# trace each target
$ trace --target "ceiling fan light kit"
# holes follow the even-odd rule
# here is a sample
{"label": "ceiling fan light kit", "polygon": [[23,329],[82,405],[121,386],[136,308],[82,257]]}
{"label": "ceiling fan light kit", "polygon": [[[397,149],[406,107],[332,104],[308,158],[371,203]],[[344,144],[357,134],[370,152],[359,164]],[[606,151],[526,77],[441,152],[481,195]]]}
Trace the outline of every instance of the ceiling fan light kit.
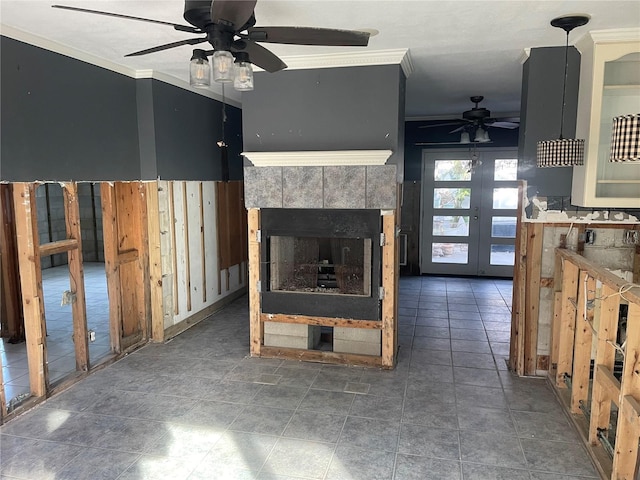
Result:
{"label": "ceiling fan light kit", "polygon": [[191,26],[134,16],[61,5],[51,5],[54,8],[152,23],[173,27],[177,31],[207,36],[181,40],[124,55],[129,57],[149,54],[181,46],[209,42],[214,49],[206,51],[199,49],[194,50],[190,63],[190,85],[205,88],[210,85],[211,67],[207,57],[213,55],[213,78],[216,83],[232,83],[237,90],[244,91],[253,90],[253,64],[271,73],[286,69],[287,65],[271,51],[261,46],[259,42],[301,45],[350,46],[367,47],[370,36],[377,34],[376,30],[361,31],[311,27],[283,26],[254,27],[256,21],[254,11],[257,0],[185,0],[185,4],[183,17]]}
{"label": "ceiling fan light kit", "polygon": [[563,134],[567,76],[568,68],[568,59],[569,33],[575,28],[587,24],[590,18],[588,15],[569,15],[555,18],[549,23],[554,27],[563,29],[566,33],[565,56],[562,103],[561,108],[560,134],[558,139],[541,141],[537,142],[536,162],[538,167],[555,167],[580,166],[584,164],[584,139],[568,139],[564,138]]}

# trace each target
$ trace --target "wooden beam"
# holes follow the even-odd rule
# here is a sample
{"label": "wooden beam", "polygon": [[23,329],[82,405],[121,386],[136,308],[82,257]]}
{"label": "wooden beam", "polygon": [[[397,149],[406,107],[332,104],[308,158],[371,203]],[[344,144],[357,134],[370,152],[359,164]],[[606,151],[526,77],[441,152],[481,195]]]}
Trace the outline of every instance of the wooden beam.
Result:
{"label": "wooden beam", "polygon": [[639,423],[640,413],[640,406],[638,402],[640,398],[640,305],[636,303],[630,303],[627,318],[627,325],[626,348],[623,369],[620,386],[620,407],[621,413],[618,417],[613,465],[612,478],[627,480],[633,480],[638,478],[640,427]]}
{"label": "wooden beam", "polygon": [[574,303],[577,297],[578,281],[578,267],[572,262],[564,261],[563,266],[561,310],[561,314],[558,341],[558,348],[557,371],[555,383],[558,388],[565,388],[564,375],[571,374],[572,370],[576,309]]}
{"label": "wooden beam", "polygon": [[[620,298],[611,287],[604,284],[598,295],[601,299],[596,305],[595,317],[599,318],[598,325],[597,345],[595,363],[596,365],[606,367],[609,371],[613,371],[615,360],[615,350],[611,344],[616,341]],[[610,392],[601,385],[606,382],[602,382],[599,376],[603,370],[599,368],[594,371],[589,429],[589,441],[591,445],[599,445],[598,429],[609,429],[611,406]]]}
{"label": "wooden beam", "polygon": [[[513,288],[513,304],[511,326],[510,349],[509,363],[510,369],[519,375],[524,375],[525,371],[525,349],[524,345],[525,333],[526,302],[527,254],[528,224],[521,221],[520,217],[518,217],[517,237],[515,247],[515,258]],[[522,185],[518,187],[521,189]]]}
{"label": "wooden beam", "polygon": [[118,273],[119,264],[118,261],[118,250],[115,190],[113,184],[104,182],[100,184],[101,188],[101,202],[103,226],[103,240],[104,248],[105,268],[109,301],[109,320],[111,347],[113,352],[120,353],[121,349],[122,326],[121,322],[122,310],[122,305],[120,293],[120,279]]}
{"label": "wooden beam", "polygon": [[595,381],[598,386],[602,388],[602,396],[612,401],[617,405],[619,405],[620,388],[620,382],[613,374],[610,368],[603,365],[597,365],[596,370]]}
{"label": "wooden beam", "polygon": [[[382,248],[382,286],[384,293],[381,310],[382,320],[382,344],[381,346],[382,366],[386,368],[391,368],[395,365],[396,355],[394,348],[396,342],[395,335],[395,324],[397,315],[395,309],[396,275],[397,264],[396,259],[397,238],[396,237],[396,213],[395,212],[382,216],[384,240],[384,244]],[[371,295],[375,295],[374,291]]]}
{"label": "wooden beam", "polygon": [[362,320],[342,318],[322,317],[315,317],[300,315],[272,314],[263,312],[260,316],[260,321],[263,322],[269,321],[270,322],[299,324],[319,326],[342,327],[360,328],[367,329],[377,329],[381,330],[383,327],[381,321],[373,320]]}
{"label": "wooden beam", "polygon": [[249,298],[250,343],[250,352],[252,356],[261,356],[261,353],[264,335],[264,325],[260,320],[261,307],[260,292],[258,289],[260,278],[260,244],[258,240],[258,233],[260,229],[260,210],[253,208],[248,210],[248,240],[249,262],[249,276],[248,280]]}
{"label": "wooden beam", "polygon": [[148,232],[149,270],[151,302],[151,332],[150,336],[153,341],[161,343],[164,339],[164,323],[162,261],[160,219],[158,190],[159,186],[157,181],[146,183],[146,189]]}
{"label": "wooden beam", "polygon": [[571,387],[571,412],[575,414],[581,413],[581,405],[587,405],[589,396],[591,356],[592,343],[593,308],[589,309],[587,306],[587,301],[593,301],[595,297],[595,279],[586,273],[581,271],[579,275],[579,282],[576,321],[572,376]]}
{"label": "wooden beam", "polygon": [[118,251],[117,258],[117,265],[119,266],[138,261],[140,257],[138,249],[134,248]]}
{"label": "wooden beam", "polygon": [[375,356],[362,355],[313,350],[299,349],[280,347],[272,347],[262,346],[260,356],[268,358],[278,358],[290,360],[317,362],[334,364],[384,368],[389,368],[382,365],[381,357]]}
{"label": "wooden beam", "polygon": [[544,225],[540,223],[534,223],[529,226],[528,232],[526,262],[526,293],[525,298],[526,304],[524,348],[525,375],[536,375],[538,332],[540,297],[540,284],[541,262],[543,239]]}
{"label": "wooden beam", "polygon": [[67,183],[62,186],[64,204],[67,238],[75,242],[76,247],[67,251],[69,273],[70,289],[75,296],[72,306],[73,330],[73,338],[75,349],[76,371],[89,371],[89,355],[84,278],[81,233],[80,214],[76,183]]}
{"label": "wooden beam", "polygon": [[68,238],[66,239],[47,243],[39,245],[39,253],[41,257],[63,253],[76,249],[78,249],[78,241],[74,238]]}
{"label": "wooden beam", "polygon": [[45,396],[48,383],[48,376],[46,342],[46,333],[42,287],[42,281],[37,222],[37,211],[35,195],[36,184],[22,183],[14,183],[13,193],[16,225],[16,231],[19,260],[19,266],[25,324],[25,332],[31,394],[37,397]]}
{"label": "wooden beam", "polygon": [[186,282],[186,308],[189,313],[192,309],[191,286],[191,261],[190,256],[189,233],[189,217],[188,206],[187,185],[187,181],[182,181],[182,197],[184,229],[185,268]]}
{"label": "wooden beam", "polygon": [[15,219],[12,188],[12,184],[0,184],[0,286],[0,328],[2,336],[17,342],[25,341],[23,312],[21,306],[22,302],[19,285],[18,257],[15,233]]}

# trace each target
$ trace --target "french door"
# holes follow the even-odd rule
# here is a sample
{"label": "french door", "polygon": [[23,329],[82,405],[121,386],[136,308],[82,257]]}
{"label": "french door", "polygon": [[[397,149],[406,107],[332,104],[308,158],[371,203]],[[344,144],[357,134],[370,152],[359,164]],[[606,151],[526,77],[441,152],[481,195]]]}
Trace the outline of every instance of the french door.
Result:
{"label": "french door", "polygon": [[421,242],[420,257],[421,273],[458,275],[511,277],[513,273],[518,196],[517,179],[517,149],[476,149],[423,150],[422,175]]}

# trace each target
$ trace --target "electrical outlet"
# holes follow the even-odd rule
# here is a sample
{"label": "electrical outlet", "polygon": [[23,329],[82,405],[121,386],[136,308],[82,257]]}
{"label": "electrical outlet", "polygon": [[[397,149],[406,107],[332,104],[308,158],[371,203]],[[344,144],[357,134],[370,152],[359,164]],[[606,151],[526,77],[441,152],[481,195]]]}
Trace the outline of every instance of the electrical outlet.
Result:
{"label": "electrical outlet", "polygon": [[623,236],[623,243],[626,244],[636,245],[640,244],[640,232],[637,230],[625,230]]}

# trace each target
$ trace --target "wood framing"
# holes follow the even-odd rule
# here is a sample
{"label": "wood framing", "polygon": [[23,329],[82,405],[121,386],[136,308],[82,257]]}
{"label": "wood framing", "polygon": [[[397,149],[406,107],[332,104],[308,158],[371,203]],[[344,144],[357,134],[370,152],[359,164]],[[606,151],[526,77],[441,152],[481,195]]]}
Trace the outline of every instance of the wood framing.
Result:
{"label": "wood framing", "polygon": [[526,303],[525,316],[525,328],[524,351],[525,375],[535,375],[537,366],[538,330],[539,307],[540,297],[540,281],[541,263],[539,260],[541,256],[543,241],[543,224],[537,223],[529,225],[526,252],[526,290],[525,299]]}
{"label": "wood framing", "polygon": [[[612,480],[633,480],[638,478],[640,430],[640,334],[640,286],[627,284],[624,280],[576,253],[562,249],[556,249],[557,259],[563,263],[562,288],[557,294],[561,295],[559,311],[561,317],[555,316],[554,321],[560,323],[560,340],[558,346],[559,365],[555,381],[556,391],[582,436],[601,475]],[[618,320],[621,303],[628,304],[625,347],[618,344]],[[622,373],[619,381],[613,371],[617,352],[625,351],[617,357],[622,360]],[[572,317],[575,322],[575,336],[562,334]],[[615,432],[609,432],[612,419],[612,403],[616,405],[618,413],[614,422]],[[613,459],[606,453],[609,443],[606,439],[613,435],[614,439]],[[564,382],[559,382],[562,372],[572,372],[566,390]],[[581,405],[590,407],[590,414],[586,422]],[[593,380],[589,386],[589,373],[593,355]],[[594,333],[597,339],[594,354],[592,350]]]}
{"label": "wood framing", "polygon": [[13,341],[24,341],[24,323],[21,305],[22,301],[20,290],[17,247],[15,241],[15,221],[13,196],[11,184],[0,184],[0,309],[0,317],[2,336]]}
{"label": "wood framing", "polygon": [[161,245],[161,234],[158,190],[160,188],[157,181],[146,183],[146,188],[148,232],[149,272],[149,278],[151,302],[151,332],[150,337],[153,341],[160,342],[164,341],[164,321],[163,298],[162,258]]}
{"label": "wood framing", "polygon": [[28,183],[15,183],[13,187],[14,207],[16,215],[16,232],[19,260],[19,267],[25,325],[25,332],[29,373],[30,389],[32,396],[43,397],[46,393],[48,382],[48,375],[44,308],[37,222],[37,214],[35,194],[36,184]]}
{"label": "wood framing", "polygon": [[524,375],[525,371],[525,364],[524,360],[525,354],[524,339],[526,307],[525,299],[526,277],[526,253],[528,233],[528,224],[523,222],[524,210],[525,184],[521,180],[518,184],[518,215],[516,221],[516,228],[517,236],[515,244],[514,263],[514,274],[512,302],[512,316],[510,341],[509,368],[519,375]]}
{"label": "wood framing", "polygon": [[260,356],[261,352],[264,334],[264,327],[260,317],[261,312],[259,283],[260,279],[260,245],[258,236],[260,228],[260,209],[248,209],[248,245],[249,267],[249,310],[250,332],[250,354],[253,356]]}
{"label": "wood framing", "polygon": [[395,330],[396,314],[397,268],[398,270],[397,257],[396,216],[394,211],[382,216],[384,243],[382,250],[382,286],[384,294],[382,301],[382,309],[381,313],[382,323],[382,341],[381,350],[382,356],[381,363],[384,368],[391,368],[395,367],[396,353],[395,347],[396,343],[396,334]]}

